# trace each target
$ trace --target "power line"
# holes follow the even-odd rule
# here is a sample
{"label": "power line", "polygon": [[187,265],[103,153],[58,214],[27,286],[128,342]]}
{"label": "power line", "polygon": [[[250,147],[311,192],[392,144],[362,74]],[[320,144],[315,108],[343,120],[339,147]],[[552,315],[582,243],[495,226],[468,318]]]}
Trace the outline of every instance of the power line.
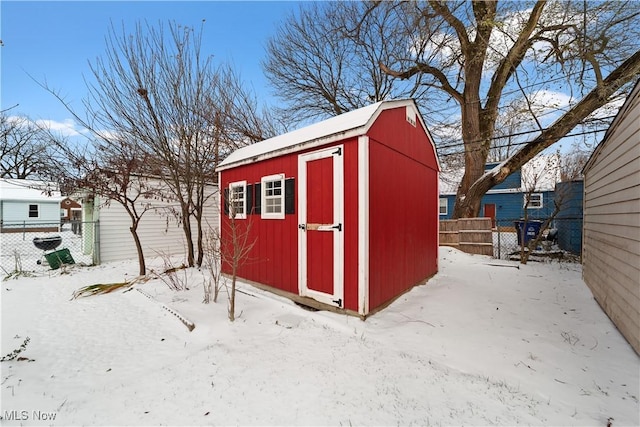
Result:
{"label": "power line", "polygon": [[[489,140],[493,141],[496,140],[535,133],[542,132],[537,129],[536,130],[532,130],[503,135],[491,137]],[[473,140],[475,141],[463,142],[457,142],[452,144],[444,145],[437,146],[438,149],[444,149],[456,147],[463,146],[468,143],[480,142],[482,140]],[[594,119],[586,120],[578,124],[583,125],[592,121],[601,120],[607,120],[615,118],[615,115]],[[514,143],[509,145],[520,145],[528,143],[526,142],[524,143]],[[508,146],[495,146],[491,148],[500,148]],[[595,132],[600,132],[603,130],[599,130]]]}
{"label": "power line", "polygon": [[[608,129],[600,129],[596,130],[590,131],[585,131],[581,132],[568,134],[561,137],[558,139],[564,139],[570,137],[586,135],[590,134],[594,134],[606,131]],[[439,154],[439,157],[443,157],[462,154],[466,152],[476,152],[482,149],[474,149],[472,150],[468,150],[449,153]],[[490,148],[505,148],[515,146],[527,145],[531,142],[519,142],[518,143],[514,143],[503,145],[499,145]],[[462,145],[461,143],[456,145]]]}
{"label": "power line", "polygon": [[[584,70],[572,72],[563,75],[558,77],[542,81],[543,82],[534,83],[514,89],[513,90],[500,93],[500,97],[508,96],[519,92],[523,89],[527,89],[535,87],[542,86],[546,84],[563,80],[573,76],[582,75],[584,71],[592,71],[594,67],[589,67]],[[451,110],[460,108],[460,104],[455,104],[455,105],[443,108],[436,110],[439,112]],[[491,98],[488,97],[484,99],[479,99],[478,102],[484,101],[485,102]],[[625,61],[620,61],[619,63],[615,63],[614,66],[616,66],[620,64]]]}

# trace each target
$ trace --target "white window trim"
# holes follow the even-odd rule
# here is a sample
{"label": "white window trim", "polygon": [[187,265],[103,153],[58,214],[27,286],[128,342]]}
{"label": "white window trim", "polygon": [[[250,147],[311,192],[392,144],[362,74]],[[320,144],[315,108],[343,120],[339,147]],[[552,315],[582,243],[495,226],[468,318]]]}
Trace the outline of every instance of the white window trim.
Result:
{"label": "white window trim", "polygon": [[228,199],[229,207],[229,218],[232,218],[233,210],[234,197],[233,196],[234,194],[233,189],[237,187],[243,187],[243,197],[242,201],[243,205],[243,213],[235,213],[235,219],[246,219],[247,202],[246,198],[247,196],[246,179],[245,181],[231,182],[229,185],[229,201]]}
{"label": "white window trim", "polygon": [[[527,209],[542,209],[544,205],[544,200],[543,193],[531,193],[529,194],[525,193],[524,196],[524,203]],[[539,206],[537,203],[533,206],[533,198],[535,197],[539,199]],[[528,199],[528,204],[527,202]]]}
{"label": "white window trim", "polygon": [[[439,215],[448,215],[448,199],[446,198],[439,198]],[[445,210],[443,213],[441,210],[441,209],[444,205]],[[443,206],[443,202],[444,200],[444,204]]]}
{"label": "white window trim", "polygon": [[[27,217],[31,219],[36,218],[40,218],[40,208],[39,204],[35,203],[30,203],[29,205],[28,203],[28,208]],[[31,216],[31,206],[36,206],[36,216]]]}
{"label": "white window trim", "polygon": [[[276,174],[267,176],[261,178],[261,219],[285,219],[285,178],[284,174]],[[278,197],[280,198],[280,212],[276,213],[267,213],[267,202],[266,204],[267,197],[266,193],[267,191],[267,182],[273,181],[280,181],[281,187],[281,192],[280,196],[271,196],[271,200]]]}

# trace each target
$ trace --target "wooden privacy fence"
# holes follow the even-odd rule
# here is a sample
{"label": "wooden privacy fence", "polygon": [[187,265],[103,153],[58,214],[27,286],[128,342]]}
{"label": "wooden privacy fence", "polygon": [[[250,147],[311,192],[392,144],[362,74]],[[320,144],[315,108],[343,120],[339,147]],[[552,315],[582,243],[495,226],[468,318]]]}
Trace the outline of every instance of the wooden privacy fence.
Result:
{"label": "wooden privacy fence", "polygon": [[439,243],[442,246],[448,246],[455,247],[466,253],[475,254],[488,255],[493,256],[493,244],[492,223],[491,218],[465,218],[454,220],[440,220]]}

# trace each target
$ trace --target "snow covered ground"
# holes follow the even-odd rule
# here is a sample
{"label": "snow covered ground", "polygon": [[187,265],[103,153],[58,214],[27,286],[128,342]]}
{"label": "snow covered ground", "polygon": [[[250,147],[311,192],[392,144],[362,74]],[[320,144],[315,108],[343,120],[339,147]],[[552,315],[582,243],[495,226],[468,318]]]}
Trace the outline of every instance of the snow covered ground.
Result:
{"label": "snow covered ground", "polygon": [[[1,355],[6,355],[31,338],[20,358],[0,363],[2,425],[491,425],[581,425],[605,426],[611,416],[613,426],[639,425],[640,360],[601,310],[582,281],[579,265],[564,263],[531,263],[525,266],[481,256],[471,256],[443,246],[440,255],[440,273],[367,320],[329,313],[306,311],[287,300],[243,284],[237,300],[237,321],[227,321],[226,294],[215,304],[203,304],[203,272],[188,270],[189,290],[174,292],[158,279],[135,285],[134,290],[71,300],[72,292],[83,286],[98,283],[114,283],[135,277],[137,266],[132,262],[73,268],[68,275],[59,271],[3,281],[1,297],[2,319]],[[190,331],[165,306],[196,324]],[[160,270],[163,261],[155,260],[150,265]]]}

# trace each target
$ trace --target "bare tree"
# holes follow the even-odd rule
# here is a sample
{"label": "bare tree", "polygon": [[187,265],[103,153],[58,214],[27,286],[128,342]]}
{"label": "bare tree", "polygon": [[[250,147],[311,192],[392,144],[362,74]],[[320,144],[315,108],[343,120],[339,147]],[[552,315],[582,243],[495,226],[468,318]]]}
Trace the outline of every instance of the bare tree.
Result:
{"label": "bare tree", "polygon": [[220,289],[223,282],[222,278],[221,263],[222,257],[220,244],[221,240],[220,231],[216,228],[210,228],[205,237],[205,267],[210,277],[204,279],[203,288],[204,286],[204,292],[203,303],[207,304],[211,302],[217,302]]}
{"label": "bare tree", "polygon": [[217,78],[211,57],[201,57],[201,32],[175,24],[170,24],[167,31],[163,25],[156,27],[138,24],[133,34],[127,34],[124,30],[117,32],[113,26],[107,38],[107,52],[103,58],[98,58],[91,67],[95,83],[89,84],[89,96],[85,104],[88,114],[94,115],[101,125],[137,140],[150,159],[157,174],[163,176],[170,190],[179,203],[179,217],[185,235],[188,265],[193,266],[202,262],[202,252],[195,260],[194,239],[190,218],[195,214],[198,225],[198,248],[202,249],[200,220],[205,199],[204,187],[208,179],[212,179],[215,166],[213,145],[206,138],[207,123],[204,112],[212,108],[206,95],[215,87]]}
{"label": "bare tree", "polygon": [[[374,45],[359,38],[371,17],[390,13],[382,23],[381,42],[399,46],[402,41],[404,48],[380,60],[379,67],[388,76],[396,78],[392,84],[414,82],[417,88],[412,92],[431,123],[439,120],[442,129],[458,128],[461,141],[458,151],[464,156],[465,173],[458,188],[453,217],[475,217],[479,214],[481,200],[485,193],[542,151],[569,134],[577,126],[581,126],[592,113],[605,105],[640,74],[640,54],[637,41],[640,36],[640,4],[633,1],[572,2],[556,1],[499,2],[495,1],[433,1],[342,3],[325,5],[327,11],[314,19],[298,20],[310,34],[320,33],[319,29],[335,30],[344,27],[342,20],[335,17],[339,8],[350,8],[359,17],[349,24],[350,31],[340,33],[345,39],[340,41],[353,49],[361,44]],[[278,34],[274,42],[281,47],[268,50],[275,59],[272,69],[280,72],[278,91],[284,93],[286,84],[313,97],[325,96],[324,106],[335,98],[318,71],[330,69],[348,70],[345,59],[333,52],[328,53],[316,46],[322,39],[301,40],[296,45],[288,38]],[[496,132],[507,105],[525,105],[520,115],[521,127],[528,134],[505,162],[490,174],[485,174],[485,165],[496,139],[509,136]],[[545,94],[561,91],[568,94],[567,103],[540,113],[534,102],[544,103]],[[293,65],[272,53],[302,51],[299,56],[291,55]],[[292,109],[309,107],[292,97]],[[322,57],[312,62],[304,52]],[[358,68],[355,72],[367,76],[367,68]],[[343,78],[334,84],[343,84],[347,79]],[[407,95],[404,90],[393,93]],[[304,77],[298,70],[306,70]],[[318,63],[323,67],[309,66]]]}
{"label": "bare tree", "polygon": [[51,141],[47,132],[27,117],[19,116],[7,116],[4,112],[0,112],[0,177],[5,178],[27,179],[32,178],[42,179],[44,171],[51,166]]}
{"label": "bare tree", "polygon": [[[521,120],[522,113],[527,114],[528,110],[524,104],[524,100],[520,99],[516,99],[510,104],[504,106],[502,112],[497,119],[496,126],[495,136],[491,143],[491,148],[487,160],[489,162],[499,162],[505,160],[515,153],[518,149],[518,145],[526,141],[527,134],[526,131],[526,123]],[[458,151],[459,153],[459,144],[457,144]]]}
{"label": "bare tree", "polygon": [[217,107],[211,111],[215,116],[207,118],[212,131],[210,137],[219,147],[218,159],[223,159],[235,149],[279,135],[289,130],[290,122],[283,114],[267,107],[260,108],[258,100],[254,93],[247,89],[240,75],[229,65],[218,67],[219,79],[214,92],[210,93],[210,103]]}
{"label": "bare tree", "polygon": [[275,36],[267,43],[267,58],[263,64],[266,75],[280,97],[288,103],[295,118],[303,120],[320,116],[333,116],[388,98],[417,96],[421,90],[420,81],[403,83],[380,70],[377,63],[384,61],[395,67],[407,53],[407,40],[397,37],[398,28],[404,28],[403,12],[396,13],[395,9],[407,9],[412,7],[409,3],[397,5],[383,1],[376,9],[368,9],[368,4],[361,2],[313,2],[307,4],[296,14],[290,14]]}
{"label": "bare tree", "polygon": [[[554,155],[542,155],[537,157],[532,160],[522,169],[521,182],[524,198],[523,205],[523,221],[519,236],[521,244],[520,258],[521,264],[526,264],[532,252],[538,245],[543,235],[562,208],[563,198],[561,194],[556,194],[553,201],[544,201],[542,198],[545,190],[550,190],[555,188],[555,184],[560,180],[560,153]],[[531,239],[527,238],[529,219],[530,221],[530,209],[541,209],[545,203],[553,203],[553,209],[550,214],[544,215],[545,217],[536,233]]]}
{"label": "bare tree", "polygon": [[592,152],[591,150],[585,150],[581,145],[576,144],[571,147],[571,149],[562,156],[560,164],[560,178],[562,182],[573,181],[582,178],[582,170],[589,159]]}
{"label": "bare tree", "polygon": [[[640,9],[634,2],[562,3],[535,2],[525,9],[521,3],[505,3],[500,9],[497,2],[463,2],[449,3],[430,1],[423,10],[436,18],[437,27],[426,29],[424,35],[429,44],[446,36],[451,37],[453,49],[444,59],[456,58],[455,62],[428,63],[418,58],[412,66],[399,71],[393,71],[382,64],[383,69],[395,76],[407,78],[417,75],[431,77],[430,83],[456,100],[460,107],[465,157],[465,174],[459,187],[454,210],[454,217],[477,216],[481,199],[486,192],[543,150],[559,140],[594,111],[609,102],[622,86],[635,78],[640,71],[640,52],[632,35],[638,36]],[[530,127],[539,130],[539,136],[531,140],[513,155],[493,174],[484,174],[484,167],[494,136],[502,99],[508,99],[506,87],[512,83],[528,103],[526,86],[537,83],[551,73],[560,74],[565,82],[580,93],[588,92],[580,101],[572,105],[552,124],[545,127],[533,108],[528,108]],[[536,77],[526,79],[529,73]]]}
{"label": "bare tree", "polygon": [[[258,110],[251,103],[254,99],[249,96],[238,78],[233,80],[234,86],[228,88],[232,73],[230,67],[216,66],[211,55],[204,55],[201,48],[203,31],[171,23],[166,26],[160,24],[156,26],[138,24],[131,34],[112,26],[106,38],[106,53],[91,64],[91,79],[86,80],[88,95],[84,102],[85,113],[82,118],[53,90],[46,88],[62,101],[81,124],[95,135],[105,131],[134,140],[146,158],[146,171],[155,176],[161,176],[179,207],[177,216],[185,233],[188,266],[201,265],[203,260],[203,213],[206,202],[212,195],[207,187],[216,181],[215,168],[220,160],[239,144],[255,142],[255,137],[238,142],[229,127],[239,123],[238,116],[245,119],[243,134],[250,134],[252,126],[262,122],[252,115]],[[239,99],[244,102],[229,103],[228,91],[236,91],[234,101]],[[268,130],[252,132],[260,136],[268,135]],[[196,219],[196,230],[192,230],[191,217]]]}
{"label": "bare tree", "polygon": [[166,200],[170,194],[161,179],[148,176],[149,157],[136,143],[125,136],[97,132],[90,138],[90,144],[81,149],[77,143],[70,143],[64,138],[58,135],[51,134],[51,140],[55,142],[56,154],[56,167],[48,170],[48,176],[63,186],[69,192],[77,191],[91,197],[100,197],[102,206],[106,206],[114,202],[122,206],[130,218],[130,230],[137,252],[140,276],[146,275],[146,263],[142,243],[138,234],[138,227],[145,213],[151,210],[159,209],[155,201]]}
{"label": "bare tree", "polygon": [[235,320],[235,306],[237,274],[240,267],[249,260],[250,254],[256,241],[251,232],[251,220],[246,220],[238,221],[238,214],[241,209],[234,200],[234,194],[231,190],[229,193],[229,200],[223,200],[226,205],[226,209],[229,213],[229,220],[221,222],[227,229],[222,231],[220,245],[221,263],[224,269],[231,272],[231,285],[230,290],[227,286],[228,302],[228,314],[230,322]]}

